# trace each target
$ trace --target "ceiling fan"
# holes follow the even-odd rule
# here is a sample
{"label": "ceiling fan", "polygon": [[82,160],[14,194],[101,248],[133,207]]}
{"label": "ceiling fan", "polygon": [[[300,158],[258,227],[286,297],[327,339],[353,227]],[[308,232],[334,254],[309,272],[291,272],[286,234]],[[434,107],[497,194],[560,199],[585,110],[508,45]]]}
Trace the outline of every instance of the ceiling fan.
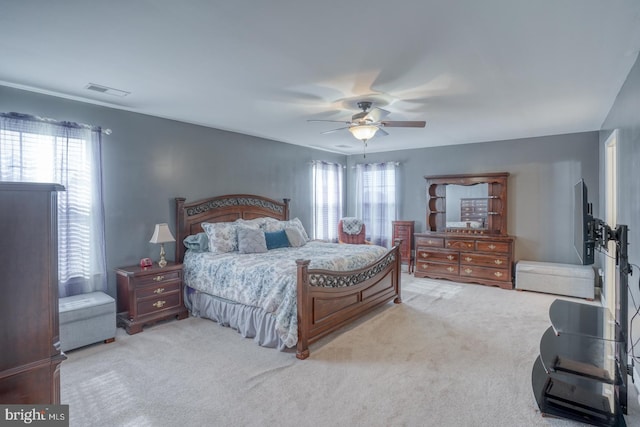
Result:
{"label": "ceiling fan", "polygon": [[377,107],[372,108],[372,102],[368,101],[361,101],[356,104],[362,111],[353,115],[350,121],[324,120],[316,120],[310,119],[309,122],[331,122],[347,124],[347,126],[322,132],[320,134],[325,134],[347,129],[352,133],[355,138],[364,142],[366,147],[367,141],[377,135],[384,136],[389,134],[382,128],[391,127],[408,127],[425,128],[426,121],[397,121],[381,120],[390,114],[390,112]]}

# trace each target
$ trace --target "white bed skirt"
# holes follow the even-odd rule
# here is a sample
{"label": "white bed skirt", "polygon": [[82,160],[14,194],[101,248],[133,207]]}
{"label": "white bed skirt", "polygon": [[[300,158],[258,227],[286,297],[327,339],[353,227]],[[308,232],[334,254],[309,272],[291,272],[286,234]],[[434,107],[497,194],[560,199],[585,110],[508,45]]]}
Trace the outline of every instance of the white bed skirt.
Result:
{"label": "white bed skirt", "polygon": [[276,348],[281,351],[288,349],[276,332],[276,321],[274,316],[257,307],[248,306],[204,293],[185,287],[185,303],[193,316],[210,319],[224,326],[230,327],[246,338],[252,338],[258,344],[265,347]]}

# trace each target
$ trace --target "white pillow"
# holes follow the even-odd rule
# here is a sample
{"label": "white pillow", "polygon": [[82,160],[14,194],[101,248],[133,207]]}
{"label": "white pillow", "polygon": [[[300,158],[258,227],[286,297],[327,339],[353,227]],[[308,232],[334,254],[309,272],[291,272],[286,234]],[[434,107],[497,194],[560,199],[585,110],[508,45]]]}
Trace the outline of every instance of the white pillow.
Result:
{"label": "white pillow", "polygon": [[288,239],[291,247],[300,247],[306,245],[306,240],[297,227],[289,226],[284,229]]}
{"label": "white pillow", "polygon": [[217,254],[238,251],[237,230],[237,224],[226,222],[221,222],[219,223],[202,223],[202,227],[207,235],[209,242],[209,251]]}

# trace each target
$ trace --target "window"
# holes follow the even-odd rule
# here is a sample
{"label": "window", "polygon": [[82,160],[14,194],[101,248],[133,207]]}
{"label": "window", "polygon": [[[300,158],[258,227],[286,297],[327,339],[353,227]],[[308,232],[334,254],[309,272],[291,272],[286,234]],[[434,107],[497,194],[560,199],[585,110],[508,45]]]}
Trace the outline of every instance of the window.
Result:
{"label": "window", "polygon": [[60,123],[12,113],[0,115],[0,181],[49,182],[61,184],[66,190],[58,194],[58,259],[59,297],[106,289],[106,269],[104,245],[104,219],[102,203],[100,153],[101,130],[66,122]]}
{"label": "window", "polygon": [[396,173],[397,163],[388,163],[364,164],[356,165],[356,216],[362,219],[366,227],[367,239],[378,246],[390,247],[392,238],[392,223],[396,218]]}
{"label": "window", "polygon": [[337,242],[338,238],[337,229],[339,221],[343,213],[343,166],[339,164],[319,161],[314,161],[312,170],[314,238]]}

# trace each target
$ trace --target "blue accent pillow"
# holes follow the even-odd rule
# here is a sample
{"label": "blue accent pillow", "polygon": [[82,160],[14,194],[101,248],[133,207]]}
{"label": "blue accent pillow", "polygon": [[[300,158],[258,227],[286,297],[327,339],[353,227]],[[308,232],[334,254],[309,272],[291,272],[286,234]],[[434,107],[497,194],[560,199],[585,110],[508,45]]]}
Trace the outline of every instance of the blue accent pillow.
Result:
{"label": "blue accent pillow", "polygon": [[265,237],[267,248],[268,250],[280,248],[289,247],[290,245],[285,230],[279,230],[281,231],[269,232],[265,232]]}
{"label": "blue accent pillow", "polygon": [[184,244],[187,249],[191,249],[195,252],[204,252],[208,251],[208,238],[205,232],[201,232],[195,235],[190,235],[186,237],[183,241]]}

